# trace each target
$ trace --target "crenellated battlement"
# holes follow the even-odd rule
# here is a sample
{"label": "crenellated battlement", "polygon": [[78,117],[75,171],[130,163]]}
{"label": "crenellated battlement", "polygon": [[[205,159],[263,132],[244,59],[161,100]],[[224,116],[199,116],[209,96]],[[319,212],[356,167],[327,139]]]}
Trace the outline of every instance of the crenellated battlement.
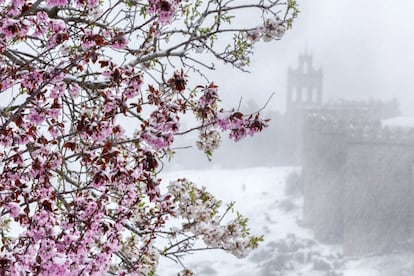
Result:
{"label": "crenellated battlement", "polygon": [[310,107],[305,109],[305,118],[308,120],[331,121],[337,121],[354,122],[361,121],[366,122],[373,121],[377,121],[399,115],[398,103],[394,100],[387,102],[371,100],[369,101],[343,101],[330,103],[317,107]]}
{"label": "crenellated battlement", "polygon": [[358,143],[364,143],[368,144],[370,143],[392,145],[410,145],[414,146],[414,129],[402,128],[393,128],[377,126],[358,126],[360,127],[351,128],[348,133],[348,142],[353,144]]}
{"label": "crenellated battlement", "polygon": [[[381,120],[393,116],[399,115],[398,106],[394,101],[387,102],[375,101],[371,100],[369,101],[362,101],[358,102],[354,101],[328,104],[321,107],[309,108],[305,110],[304,127],[306,131],[320,132],[321,134],[330,132],[343,133],[354,142],[369,142],[370,139],[377,143],[383,141],[387,143],[394,142],[405,143],[413,138],[411,132],[403,129],[386,129],[381,127]],[[401,135],[400,140],[398,137]]]}
{"label": "crenellated battlement", "polygon": [[327,135],[335,133],[341,133],[346,136],[347,143],[368,143],[403,144],[414,145],[414,128],[398,127],[383,127],[380,121],[374,121],[366,119],[364,120],[338,119],[338,116],[328,116],[324,115],[322,116],[309,116],[306,125],[308,129],[305,135],[310,131],[318,133],[320,135]]}

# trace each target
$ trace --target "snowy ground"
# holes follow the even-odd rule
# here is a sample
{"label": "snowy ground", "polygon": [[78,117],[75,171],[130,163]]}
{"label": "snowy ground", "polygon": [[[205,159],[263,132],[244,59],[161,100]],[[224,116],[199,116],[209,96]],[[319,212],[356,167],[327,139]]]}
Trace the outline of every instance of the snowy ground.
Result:
{"label": "snowy ground", "polygon": [[[162,178],[166,181],[176,179],[184,176],[200,186],[205,186],[218,198],[225,202],[236,201],[236,208],[244,215],[250,219],[250,226],[254,234],[263,234],[265,239],[261,246],[246,259],[238,259],[226,253],[218,251],[211,251],[199,252],[184,259],[184,264],[201,276],[217,275],[230,276],[256,275],[261,276],[285,275],[290,276],[299,275],[308,276],[397,276],[414,275],[414,255],[400,254],[368,257],[360,259],[348,259],[341,257],[341,246],[323,245],[314,240],[311,231],[300,226],[301,220],[303,200],[302,196],[286,196],[285,191],[285,180],[287,175],[296,168],[278,167],[275,168],[254,168],[234,170],[221,170],[217,169],[194,171],[182,171],[164,172]],[[169,260],[161,258],[158,275],[164,276],[175,275],[181,270],[180,266]]]}

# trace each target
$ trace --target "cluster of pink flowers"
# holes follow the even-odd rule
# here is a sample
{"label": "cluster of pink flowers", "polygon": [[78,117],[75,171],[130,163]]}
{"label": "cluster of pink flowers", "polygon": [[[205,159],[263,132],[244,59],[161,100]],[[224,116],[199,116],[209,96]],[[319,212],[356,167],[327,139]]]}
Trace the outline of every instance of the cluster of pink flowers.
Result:
{"label": "cluster of pink flowers", "polygon": [[276,19],[271,19],[269,18],[265,20],[264,24],[257,27],[253,30],[250,30],[246,32],[246,37],[249,41],[253,42],[257,42],[261,39],[263,39],[263,41],[268,42],[273,40],[282,38],[282,37],[286,31],[286,27],[284,25],[282,20],[278,17],[274,18]]}
{"label": "cluster of pink flowers", "polygon": [[252,136],[257,133],[262,131],[267,125],[268,120],[260,119],[259,113],[248,115],[247,116],[242,113],[237,111],[235,112],[224,112],[223,110],[218,119],[218,126],[224,131],[230,130],[229,137],[237,142],[238,141],[247,136]]}
{"label": "cluster of pink flowers", "polygon": [[11,39],[20,37],[26,35],[29,29],[29,21],[25,20],[18,20],[11,18],[5,18],[1,23],[0,32],[4,35],[6,39]]}
{"label": "cluster of pink flowers", "polygon": [[53,7],[62,7],[68,4],[68,0],[48,0],[47,3],[48,6]]}
{"label": "cluster of pink flowers", "polygon": [[218,104],[219,100],[218,91],[218,86],[212,83],[205,87],[201,86],[197,87],[200,91],[200,97],[195,102],[195,112],[199,120],[205,124],[205,127],[199,130],[199,136],[196,143],[197,147],[205,153],[209,159],[213,152],[220,146],[221,139],[219,130],[223,132],[225,131],[229,131],[229,138],[233,139],[236,142],[247,136],[252,136],[257,133],[262,131],[267,125],[268,120],[261,119],[258,113],[247,115],[237,111],[233,111],[227,112],[222,109],[218,112]]}
{"label": "cluster of pink flowers", "polygon": [[35,108],[32,108],[26,118],[27,118],[30,123],[36,125],[40,124],[44,122],[46,118],[46,114],[40,110],[36,110]]}
{"label": "cluster of pink flowers", "polygon": [[78,8],[79,7],[87,6],[89,10],[97,7],[99,3],[99,1],[97,0],[90,0],[86,1],[82,0],[77,0],[73,1],[73,3],[70,3],[69,0],[49,0],[46,2],[49,7],[63,7],[74,3]]}
{"label": "cluster of pink flowers", "polygon": [[127,99],[131,99],[139,95],[143,81],[142,75],[138,73],[138,74],[133,72],[128,73],[128,76],[125,82],[125,88],[123,91],[123,96]]}
{"label": "cluster of pink flowers", "polygon": [[[238,215],[231,222],[222,218],[230,209],[223,210],[222,203],[206,191],[183,179],[170,183],[165,194],[159,174],[164,158],[172,155],[175,136],[199,130],[198,147],[208,155],[220,146],[220,132],[229,131],[231,138],[237,141],[262,130],[267,124],[257,114],[245,116],[239,112],[219,112],[218,87],[213,83],[206,86],[192,86],[187,74],[198,71],[199,62],[191,56],[191,43],[204,42],[218,35],[221,29],[210,32],[201,25],[206,17],[221,16],[218,12],[232,1],[210,1],[211,14],[200,11],[206,6],[197,1],[165,0],[132,1],[109,2],[94,0],[53,0],[31,2],[27,0],[0,0],[0,93],[5,100],[0,110],[0,231],[1,238],[0,275],[103,275],[109,273],[120,275],[154,275],[161,255],[179,259],[182,253],[190,252],[194,245],[190,240],[202,239],[207,247],[224,249],[239,257],[244,257],[261,239],[249,234],[244,218]],[[267,21],[257,31],[260,38],[280,37],[284,30],[281,22]],[[180,129],[183,116],[192,116],[199,124],[187,130]],[[167,25],[177,19],[182,19],[181,25],[189,27],[184,32]],[[182,224],[179,230],[168,230],[168,219],[176,219]],[[159,237],[171,243],[166,250],[159,249]],[[18,231],[7,231],[12,223],[18,226]],[[245,57],[234,55],[234,65]],[[227,56],[217,53],[216,57],[226,60]],[[208,33],[199,38],[202,27]],[[175,70],[179,60],[184,68]],[[182,275],[191,275],[190,271],[184,270]],[[175,46],[177,38],[184,40]]]}
{"label": "cluster of pink flowers", "polygon": [[157,150],[168,148],[174,140],[174,135],[179,129],[179,117],[171,111],[171,106],[169,105],[161,104],[158,109],[153,112],[150,116],[149,121],[142,124],[142,132],[141,136],[144,141]]}
{"label": "cluster of pink flowers", "polygon": [[216,119],[217,113],[217,103],[219,99],[218,94],[218,86],[213,83],[212,83],[205,87],[201,87],[201,91],[200,92],[202,93],[199,99],[198,100],[198,114],[202,120],[204,120],[208,122],[212,122]]}
{"label": "cluster of pink flowers", "polygon": [[179,4],[182,1],[178,0],[149,0],[149,7],[147,11],[150,15],[157,15],[158,17],[159,22],[164,25],[170,23],[176,14]]}

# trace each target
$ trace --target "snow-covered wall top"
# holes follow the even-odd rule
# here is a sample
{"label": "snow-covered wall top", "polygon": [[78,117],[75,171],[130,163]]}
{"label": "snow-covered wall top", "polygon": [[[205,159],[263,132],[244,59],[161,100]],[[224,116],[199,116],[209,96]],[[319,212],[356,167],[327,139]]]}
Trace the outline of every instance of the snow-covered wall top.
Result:
{"label": "snow-covered wall top", "polygon": [[382,120],[381,123],[383,127],[394,128],[399,128],[414,129],[414,117],[410,117],[398,116],[399,117],[395,117],[388,119]]}

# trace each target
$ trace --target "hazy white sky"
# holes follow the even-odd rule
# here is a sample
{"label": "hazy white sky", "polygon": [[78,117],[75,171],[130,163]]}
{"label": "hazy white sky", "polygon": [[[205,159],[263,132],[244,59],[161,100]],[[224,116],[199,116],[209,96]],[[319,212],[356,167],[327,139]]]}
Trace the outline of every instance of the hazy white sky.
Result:
{"label": "hazy white sky", "polygon": [[264,103],[269,95],[273,92],[278,92],[270,104],[273,109],[284,110],[286,83],[287,66],[296,67],[298,54],[307,50],[312,53],[316,67],[322,67],[324,74],[323,88],[324,92],[324,100],[341,98],[350,99],[366,99],[370,97],[388,100],[395,96],[399,100],[404,113],[414,115],[414,9],[414,0],[396,0],[392,1],[378,0],[361,0],[357,1],[341,0],[299,0],[301,13],[292,28],[281,41],[267,44],[262,44],[256,48],[256,54],[252,61],[251,74],[247,75],[227,69],[217,71],[216,82],[220,84],[225,97],[236,103],[240,95],[248,93]]}

